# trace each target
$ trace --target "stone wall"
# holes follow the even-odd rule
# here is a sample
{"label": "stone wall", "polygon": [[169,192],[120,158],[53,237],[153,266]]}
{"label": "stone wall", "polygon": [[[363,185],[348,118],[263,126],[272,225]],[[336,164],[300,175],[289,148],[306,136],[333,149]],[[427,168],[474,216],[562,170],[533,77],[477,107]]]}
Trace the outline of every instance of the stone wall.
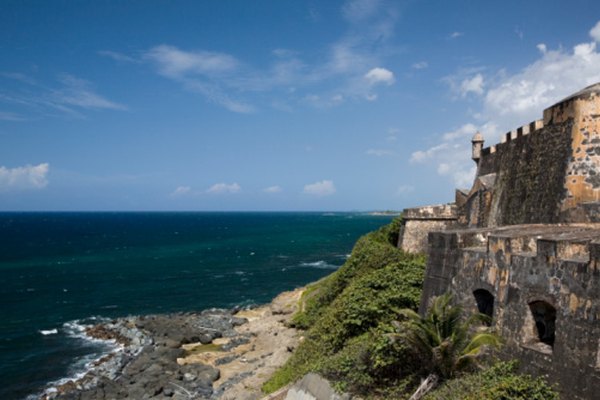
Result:
{"label": "stone wall", "polygon": [[507,227],[454,230],[430,234],[430,248],[421,313],[432,297],[450,291],[458,302],[471,312],[478,311],[488,313],[493,319],[493,325],[505,341],[500,354],[504,359],[519,358],[524,371],[548,377],[549,381],[558,383],[565,399],[593,399],[600,391],[600,224],[571,224],[567,225],[520,225]]}
{"label": "stone wall", "polygon": [[562,203],[566,195],[564,186],[567,166],[571,153],[571,134],[572,121],[567,121],[561,124],[547,126],[533,133],[519,137],[496,146],[496,152],[497,174],[491,206],[488,219],[488,226],[498,226],[529,223],[551,223],[558,222]]}
{"label": "stone wall", "polygon": [[403,210],[401,231],[400,230],[398,247],[410,253],[426,253],[428,246],[428,233],[432,231],[441,231],[446,229],[455,225],[457,218],[456,209],[455,205],[448,204],[444,205],[428,206]]}

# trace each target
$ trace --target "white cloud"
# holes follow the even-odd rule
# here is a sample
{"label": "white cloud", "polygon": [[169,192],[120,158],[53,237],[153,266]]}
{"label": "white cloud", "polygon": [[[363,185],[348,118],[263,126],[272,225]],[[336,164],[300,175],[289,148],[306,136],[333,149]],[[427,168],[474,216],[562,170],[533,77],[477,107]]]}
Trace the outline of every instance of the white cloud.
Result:
{"label": "white cloud", "polygon": [[370,70],[365,76],[370,85],[374,85],[380,83],[388,85],[394,84],[395,80],[393,72],[381,67],[377,67]]}
{"label": "white cloud", "polygon": [[540,43],[536,46],[539,51],[543,54],[547,52],[547,47],[544,43]]}
{"label": "white cloud", "polygon": [[275,186],[270,186],[264,189],[263,188],[263,192],[272,194],[274,193],[278,193],[282,192],[283,189],[279,186],[277,185],[273,185]]}
{"label": "white cloud", "polygon": [[70,75],[63,75],[60,80],[64,85],[62,89],[54,90],[51,96],[53,100],[60,104],[74,106],[89,109],[103,109],[126,110],[125,106],[111,101],[96,93],[92,90],[90,82]]}
{"label": "white cloud", "polygon": [[237,183],[228,184],[226,183],[218,183],[213,185],[205,191],[208,193],[213,194],[233,194],[241,192],[241,186]]}
{"label": "white cloud", "polygon": [[475,165],[471,159],[471,144],[470,139],[478,130],[482,132],[485,137],[492,137],[497,133],[496,126],[490,123],[479,126],[469,123],[459,127],[453,131],[447,132],[441,135],[440,143],[428,149],[414,152],[411,156],[410,163],[424,163],[436,165],[436,170],[439,175],[450,177],[455,185],[460,188],[468,188],[472,183],[476,170]]}
{"label": "white cloud", "polygon": [[461,82],[460,89],[461,96],[465,97],[469,93],[475,93],[479,95],[483,94],[484,90],[484,79],[482,74],[480,72],[474,76],[470,78],[465,79]]}
{"label": "white cloud", "polygon": [[370,149],[366,151],[367,156],[368,155],[375,156],[379,157],[392,155],[393,153],[392,151],[383,149]]}
{"label": "white cloud", "polygon": [[589,34],[592,39],[597,42],[600,42],[600,21],[598,21],[594,27],[590,30]]}
{"label": "white cloud", "polygon": [[179,186],[169,195],[172,197],[182,197],[188,195],[192,192],[192,190],[190,186]]}
{"label": "white cloud", "polygon": [[541,117],[542,110],[550,106],[565,97],[589,85],[600,81],[600,54],[596,49],[596,42],[578,44],[572,48],[572,53],[561,50],[549,50],[541,54],[541,58],[526,67],[515,75],[502,77],[486,94],[484,101],[484,114],[502,128],[507,131]]}
{"label": "white cloud", "polygon": [[318,197],[333,195],[336,191],[336,189],[333,182],[330,180],[325,180],[317,182],[310,184],[304,185],[303,193],[311,195],[320,196]]}
{"label": "white cloud", "polygon": [[428,68],[428,66],[429,66],[427,61],[419,61],[421,62],[414,63],[412,66],[413,69],[417,69],[418,70]]}
{"label": "white cloud", "polygon": [[464,33],[462,32],[454,31],[456,32],[452,32],[449,36],[450,39],[455,39],[460,37],[464,35]]}
{"label": "white cloud", "polygon": [[[439,174],[451,178],[458,187],[467,187],[471,184],[475,170],[475,165],[470,159],[470,137],[477,129],[483,134],[486,140],[485,146],[495,145],[499,140],[499,135],[542,117],[543,110],[575,92],[600,81],[600,55],[595,42],[586,42],[575,45],[570,51],[560,48],[556,50],[549,49],[542,43],[537,45],[537,60],[511,75],[502,70],[486,73],[487,78],[484,85],[484,77],[474,80],[473,74],[482,75],[478,72],[483,68],[459,71],[458,75],[445,78],[454,92],[473,93],[481,94],[480,103],[472,106],[471,117],[482,122],[477,124],[466,123],[457,129],[442,135],[435,146],[414,152],[411,157],[412,163],[426,163],[434,166]],[[600,38],[600,22],[590,30],[590,36],[596,40]]]}
{"label": "white cloud", "polygon": [[235,57],[228,54],[200,50],[192,51],[185,51],[173,46],[165,45],[159,45],[149,50],[144,56],[157,64],[160,72],[167,77],[178,78],[191,74],[210,75],[208,76],[216,75],[235,70],[239,64]]}
{"label": "white cloud", "polygon": [[47,177],[49,170],[49,163],[43,163],[35,166],[28,165],[22,167],[8,168],[0,165],[0,191],[35,189],[42,189],[48,185],[48,181]]}

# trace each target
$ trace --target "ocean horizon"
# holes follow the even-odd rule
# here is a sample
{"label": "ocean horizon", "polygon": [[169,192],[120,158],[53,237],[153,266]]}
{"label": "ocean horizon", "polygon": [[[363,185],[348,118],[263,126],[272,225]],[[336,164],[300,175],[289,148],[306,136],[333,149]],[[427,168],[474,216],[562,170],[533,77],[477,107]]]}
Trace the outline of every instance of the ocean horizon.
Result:
{"label": "ocean horizon", "polygon": [[358,237],[390,221],[392,216],[353,212],[54,212],[0,212],[0,300],[3,305],[0,311],[0,399],[34,398],[47,385],[80,376],[92,362],[116,347],[104,342],[90,340],[84,333],[84,328],[104,320],[131,315],[196,311],[214,307],[228,308],[266,303],[279,293],[315,281],[336,270],[345,261]]}

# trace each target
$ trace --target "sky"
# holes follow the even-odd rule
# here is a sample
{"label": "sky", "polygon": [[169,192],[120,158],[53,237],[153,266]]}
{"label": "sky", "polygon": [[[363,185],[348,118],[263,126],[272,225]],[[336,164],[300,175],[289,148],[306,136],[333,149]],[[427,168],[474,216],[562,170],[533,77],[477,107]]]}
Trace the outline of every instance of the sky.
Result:
{"label": "sky", "polygon": [[0,5],[0,211],[344,211],[391,210],[453,201],[455,188],[470,188],[476,166],[470,158],[470,138],[479,129],[488,146],[498,142],[502,134],[541,117],[543,109],[600,79],[600,4],[597,0],[463,1],[308,0],[120,1],[57,1],[1,0]]}

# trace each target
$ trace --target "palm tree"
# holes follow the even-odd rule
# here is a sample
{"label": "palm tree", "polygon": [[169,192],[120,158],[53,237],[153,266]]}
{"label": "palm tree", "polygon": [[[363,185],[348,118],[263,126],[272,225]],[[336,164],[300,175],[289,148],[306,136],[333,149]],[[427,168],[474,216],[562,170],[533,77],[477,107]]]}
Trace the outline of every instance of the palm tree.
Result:
{"label": "palm tree", "polygon": [[404,325],[395,325],[405,332],[404,339],[411,347],[424,368],[429,374],[409,400],[418,400],[437,385],[439,381],[455,377],[458,373],[477,368],[479,359],[486,347],[497,347],[500,343],[500,339],[496,334],[486,331],[481,323],[490,318],[483,314],[476,314],[465,319],[462,307],[452,304],[452,297],[449,293],[434,299],[424,318],[412,310],[405,309],[398,312],[408,321]]}

